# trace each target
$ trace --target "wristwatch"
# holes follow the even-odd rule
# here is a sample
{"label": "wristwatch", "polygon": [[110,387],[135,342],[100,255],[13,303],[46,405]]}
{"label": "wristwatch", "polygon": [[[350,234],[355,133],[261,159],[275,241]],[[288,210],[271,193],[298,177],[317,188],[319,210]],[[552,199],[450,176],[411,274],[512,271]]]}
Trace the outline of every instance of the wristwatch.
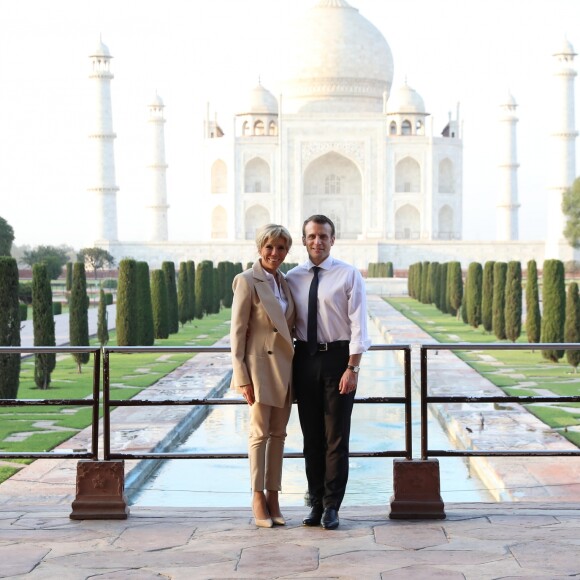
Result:
{"label": "wristwatch", "polygon": [[355,373],[358,373],[360,369],[360,366],[356,366],[349,364],[347,366],[348,371],[349,370],[350,370]]}

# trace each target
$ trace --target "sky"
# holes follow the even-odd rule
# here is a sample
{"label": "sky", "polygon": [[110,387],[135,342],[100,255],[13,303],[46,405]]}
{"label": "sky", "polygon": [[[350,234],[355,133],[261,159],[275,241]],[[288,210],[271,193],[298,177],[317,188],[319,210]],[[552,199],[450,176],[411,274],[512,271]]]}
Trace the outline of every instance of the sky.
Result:
{"label": "sky", "polygon": [[[119,239],[129,241],[145,240],[147,176],[147,106],[158,92],[165,104],[165,137],[170,240],[194,240],[205,216],[199,201],[199,164],[203,117],[208,103],[227,133],[237,108],[246,101],[246,94],[259,81],[276,95],[281,68],[280,47],[292,23],[314,4],[315,0],[105,0],[0,0],[0,214],[14,227],[17,245],[66,244],[78,249],[94,245],[93,198],[88,192],[92,164],[87,143],[93,106],[89,56],[101,38],[112,54],[112,92],[115,147]],[[446,123],[448,112],[460,107],[464,138],[463,210],[463,239],[495,239],[495,201],[499,184],[499,106],[511,91],[518,104],[519,220],[520,240],[544,239],[546,209],[550,199],[549,134],[559,109],[553,98],[553,53],[566,38],[580,51],[580,2],[576,0],[351,0],[351,4],[383,33],[394,55],[394,88],[406,80],[423,98],[437,135]],[[576,111],[580,90],[576,82]]]}

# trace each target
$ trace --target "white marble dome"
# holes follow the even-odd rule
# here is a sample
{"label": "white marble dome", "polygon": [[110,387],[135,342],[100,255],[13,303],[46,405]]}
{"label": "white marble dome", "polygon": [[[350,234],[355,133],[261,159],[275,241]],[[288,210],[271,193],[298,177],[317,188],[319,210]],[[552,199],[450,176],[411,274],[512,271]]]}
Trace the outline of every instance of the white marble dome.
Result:
{"label": "white marble dome", "polygon": [[284,110],[288,112],[381,112],[383,107],[383,94],[390,92],[394,71],[392,53],[386,40],[377,28],[344,0],[319,0],[293,28],[285,49],[285,66],[283,73],[282,89]]}
{"label": "white marble dome", "polygon": [[257,86],[250,90],[246,98],[246,102],[242,105],[240,112],[238,114],[242,115],[247,114],[263,114],[278,115],[278,103],[274,95],[260,84],[257,85]]}
{"label": "white marble dome", "polygon": [[107,46],[100,40],[99,41],[95,50],[91,53],[90,57],[102,57],[111,58],[111,55],[109,50]]}
{"label": "white marble dome", "polygon": [[412,88],[406,83],[392,92],[387,105],[387,109],[389,113],[418,114],[425,114],[425,106],[422,97]]}
{"label": "white marble dome", "polygon": [[573,46],[566,37],[564,38],[561,43],[557,50],[552,54],[555,56],[577,56]]}

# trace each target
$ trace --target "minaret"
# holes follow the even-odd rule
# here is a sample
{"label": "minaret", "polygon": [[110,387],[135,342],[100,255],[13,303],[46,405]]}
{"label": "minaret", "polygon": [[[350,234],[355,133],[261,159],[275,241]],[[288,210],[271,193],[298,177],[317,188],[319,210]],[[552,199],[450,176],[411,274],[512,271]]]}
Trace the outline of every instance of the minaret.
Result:
{"label": "minaret", "polygon": [[149,106],[149,117],[148,121],[149,131],[149,162],[147,166],[150,174],[149,182],[150,186],[150,204],[148,208],[150,215],[150,222],[149,241],[168,241],[167,201],[166,184],[166,170],[168,166],[165,161],[164,130],[165,121],[163,112],[164,106],[162,99],[156,94],[152,102]]}
{"label": "minaret", "polygon": [[518,240],[518,193],[517,172],[519,165],[517,161],[517,144],[516,127],[518,120],[516,113],[517,104],[513,96],[508,93],[507,99],[500,105],[501,111],[500,120],[500,134],[499,143],[502,150],[499,167],[500,171],[500,180],[497,210],[496,236],[498,241]]}
{"label": "minaret", "polygon": [[565,40],[560,49],[552,55],[556,58],[556,67],[555,74],[557,91],[554,110],[558,113],[553,116],[556,124],[552,137],[552,144],[553,156],[551,161],[553,167],[551,191],[548,200],[548,223],[545,254],[546,258],[563,259],[563,250],[570,247],[562,235],[566,220],[561,209],[563,192],[571,186],[576,176],[575,169],[575,143],[578,133],[575,128],[575,117],[574,84],[576,73],[573,62],[576,55],[570,42]]}
{"label": "minaret", "polygon": [[93,149],[93,176],[90,191],[95,193],[96,201],[96,241],[114,241],[118,240],[117,227],[117,218],[116,195],[119,188],[116,186],[114,152],[114,140],[117,136],[113,133],[110,82],[113,78],[110,68],[111,55],[108,48],[100,41],[97,48],[90,57],[92,68],[90,78],[94,86],[95,108],[95,115],[93,119],[93,128],[89,135],[90,142]]}

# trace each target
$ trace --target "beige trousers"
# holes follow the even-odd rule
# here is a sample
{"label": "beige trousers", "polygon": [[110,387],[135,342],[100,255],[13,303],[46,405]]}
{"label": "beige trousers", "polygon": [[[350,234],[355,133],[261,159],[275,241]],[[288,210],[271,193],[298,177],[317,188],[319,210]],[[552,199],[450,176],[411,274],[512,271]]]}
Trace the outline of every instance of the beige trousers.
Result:
{"label": "beige trousers", "polygon": [[262,491],[266,490],[281,491],[281,486],[283,455],[286,432],[286,428],[291,410],[290,402],[281,408],[255,402],[250,408],[249,453],[251,483],[253,491]]}

